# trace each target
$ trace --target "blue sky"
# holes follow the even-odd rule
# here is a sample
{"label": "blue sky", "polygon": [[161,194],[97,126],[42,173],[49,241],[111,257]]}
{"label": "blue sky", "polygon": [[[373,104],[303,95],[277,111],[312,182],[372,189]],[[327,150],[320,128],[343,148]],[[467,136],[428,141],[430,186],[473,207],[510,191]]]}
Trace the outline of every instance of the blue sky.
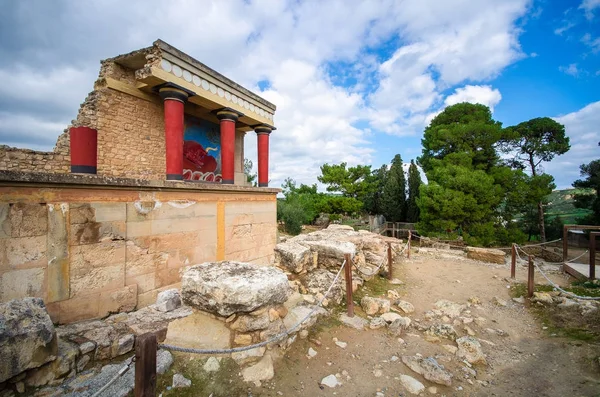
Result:
{"label": "blue sky", "polygon": [[[80,1],[4,0],[0,9],[0,144],[51,151],[57,136],[68,126],[98,75],[99,60],[145,47],[159,37],[278,105],[275,122],[278,129],[271,137],[271,186],[279,186],[287,176],[303,183],[315,183],[321,163],[341,163],[382,165],[399,152],[407,162],[421,153],[420,139],[427,123],[447,105],[463,101],[482,103],[491,107],[495,118],[508,126],[536,117],[550,116],[565,124],[573,148],[544,167],[553,175],[559,188],[568,187],[579,175],[579,165],[600,157],[600,9],[600,0],[445,0],[295,1],[269,0],[137,1],[100,0]],[[255,134],[247,134],[245,156],[256,159]]]}

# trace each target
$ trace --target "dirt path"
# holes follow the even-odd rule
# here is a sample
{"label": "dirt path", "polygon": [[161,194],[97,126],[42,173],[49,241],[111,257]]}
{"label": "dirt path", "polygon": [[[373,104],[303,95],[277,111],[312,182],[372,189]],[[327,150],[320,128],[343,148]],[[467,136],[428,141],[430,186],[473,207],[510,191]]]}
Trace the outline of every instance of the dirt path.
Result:
{"label": "dirt path", "polygon": [[[253,396],[409,396],[399,380],[401,374],[411,375],[429,388],[421,395],[430,395],[465,396],[600,396],[600,371],[597,360],[600,355],[600,345],[551,336],[524,305],[511,301],[509,283],[503,279],[510,274],[507,266],[492,266],[452,256],[413,255],[412,259],[396,265],[394,271],[396,276],[405,282],[402,286],[383,285],[386,289],[396,289],[404,299],[414,305],[416,311],[408,316],[414,321],[412,327],[399,338],[388,333],[385,329],[358,331],[339,324],[327,325],[308,338],[297,342],[275,366],[275,379],[250,389]],[[435,343],[426,341],[422,331],[432,324],[445,322],[439,317],[428,319],[423,313],[432,309],[436,300],[445,299],[465,305],[471,297],[477,297],[482,303],[469,306],[462,316],[479,320],[467,324],[481,341],[488,362],[487,366],[477,365],[470,369],[442,346],[456,344],[445,339]],[[401,356],[417,354],[434,358],[454,375],[452,386],[436,385],[415,373],[402,363]],[[332,374],[338,374],[338,378],[343,384],[335,388],[320,386],[321,379]],[[468,334],[461,319],[444,319],[453,324],[459,336]],[[518,268],[517,280],[526,280],[524,268]],[[507,306],[500,306],[491,301],[495,297],[507,301]],[[333,338],[349,343],[345,349],[336,346]],[[306,352],[312,347],[318,353],[309,359]],[[564,283],[567,279],[556,274],[553,281]],[[366,316],[358,309],[358,315]]]}

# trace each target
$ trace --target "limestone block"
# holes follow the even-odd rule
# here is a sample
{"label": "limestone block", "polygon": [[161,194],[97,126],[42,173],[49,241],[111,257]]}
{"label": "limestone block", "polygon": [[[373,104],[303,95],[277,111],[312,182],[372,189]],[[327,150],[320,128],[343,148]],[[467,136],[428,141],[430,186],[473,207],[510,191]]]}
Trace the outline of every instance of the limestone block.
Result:
{"label": "limestone block", "polygon": [[[5,250],[4,256],[9,266],[13,268],[34,267],[45,267],[47,263],[46,248],[47,250],[47,239],[46,235],[41,236],[14,238],[6,239],[4,246]],[[44,213],[45,219],[47,223],[47,217]]]}
{"label": "limestone block", "polygon": [[96,318],[98,317],[99,303],[99,293],[96,293],[88,295],[82,296],[59,302],[59,323],[66,324],[81,320]]}
{"label": "limestone block", "polygon": [[343,262],[345,254],[355,255],[356,251],[356,246],[352,243],[344,241],[330,240],[319,240],[315,241],[305,241],[301,243],[309,246],[312,251],[318,253],[318,266],[325,267],[332,267],[339,268]]}
{"label": "limestone block", "polygon": [[29,269],[13,270],[0,274],[0,302],[6,302],[12,299],[21,299],[27,297],[34,297],[45,298],[46,290],[44,283],[46,272],[46,270],[42,268],[33,268]]}
{"label": "limestone block", "polygon": [[70,279],[71,292],[71,297],[74,297],[91,293],[112,290],[124,286],[125,282],[124,271],[125,267],[124,264],[116,264],[118,265],[90,268],[89,268],[87,273],[83,273],[80,271],[74,274],[72,272]]}
{"label": "limestone block", "polygon": [[28,371],[25,381],[26,384],[31,387],[39,387],[47,384],[56,379],[59,379],[69,374],[72,370],[76,368],[76,363],[79,353],[79,348],[75,344],[59,339],[58,342],[58,352],[55,360],[35,369]]}
{"label": "limestone block", "polygon": [[421,375],[426,379],[432,382],[443,385],[451,386],[453,375],[442,367],[438,363],[433,357],[424,358],[420,356],[402,356],[402,362],[412,370]]}
{"label": "limestone block", "polygon": [[137,291],[138,289],[136,284],[130,285],[110,291],[100,292],[99,299],[98,317],[103,317],[112,313],[128,312],[135,309],[137,304]]}
{"label": "limestone block", "polygon": [[169,312],[176,309],[181,306],[181,298],[178,289],[169,289],[159,293],[157,297],[156,306],[157,310],[164,312]]}
{"label": "limestone block", "polygon": [[182,278],[182,296],[185,303],[194,307],[224,316],[239,312],[249,312],[263,306],[280,304],[286,301],[291,292],[286,275],[281,270],[271,267],[261,267],[254,264],[226,261],[195,265],[185,271]]}
{"label": "limestone block", "polygon": [[91,203],[91,207],[95,213],[95,222],[127,221],[126,212],[126,203],[113,203],[107,202],[105,203]]}
{"label": "limestone block", "polygon": [[472,247],[466,247],[466,252],[468,258],[485,262],[503,264],[505,263],[505,255],[506,255],[503,251],[495,249],[491,249]]}
{"label": "limestone block", "polygon": [[275,246],[275,262],[281,267],[287,270],[295,273],[299,273],[312,263],[313,256],[311,250],[307,247],[292,241],[281,243]]}
{"label": "limestone block", "polygon": [[128,222],[135,222],[151,220],[159,220],[174,219],[183,220],[193,218],[213,219],[216,215],[216,202],[196,202],[193,200],[173,200],[164,202],[158,201],[138,202],[126,204],[126,217]]}
{"label": "limestone block", "polygon": [[20,300],[14,300],[0,304],[0,358],[0,383],[15,376],[28,369],[36,368],[55,359],[58,349],[56,333],[51,320],[46,311],[42,298],[25,298]]}
{"label": "limestone block", "polygon": [[10,208],[10,203],[0,203],[0,240],[12,236],[11,231],[11,225],[9,216]]}
{"label": "limestone block", "polygon": [[90,222],[79,224],[71,225],[70,241],[69,242],[70,245],[76,245],[95,244],[107,240],[124,240],[126,236],[126,225],[124,221],[114,221],[110,222]]}
{"label": "limestone block", "polygon": [[95,210],[90,204],[84,203],[86,204],[80,203],[78,204],[72,203],[70,205],[70,224],[76,224],[87,223],[96,221],[95,216]]}
{"label": "limestone block", "polygon": [[[173,321],[168,325],[167,336],[165,340],[165,344],[171,344],[184,347],[207,349],[214,349],[229,348],[230,338],[230,332],[223,322],[212,318],[200,312],[194,312],[189,316]],[[194,333],[189,331],[194,329]]]}
{"label": "limestone block", "polygon": [[22,237],[45,236],[47,232],[47,224],[46,205],[35,203],[31,204],[27,203],[16,203],[10,205],[9,213],[9,217],[12,237]]}

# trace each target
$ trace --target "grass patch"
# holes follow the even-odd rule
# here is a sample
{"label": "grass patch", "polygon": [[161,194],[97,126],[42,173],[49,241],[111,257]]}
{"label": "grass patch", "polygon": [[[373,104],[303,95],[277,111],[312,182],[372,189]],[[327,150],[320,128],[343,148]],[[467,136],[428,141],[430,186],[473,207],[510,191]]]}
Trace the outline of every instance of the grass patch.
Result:
{"label": "grass patch", "polygon": [[388,290],[393,289],[398,286],[390,284],[386,278],[379,275],[375,275],[371,280],[365,282],[353,295],[353,301],[359,302],[365,296],[377,297],[382,295],[386,295]]}
{"label": "grass patch", "polygon": [[[540,305],[532,303],[529,308],[533,314],[543,325],[547,327],[546,334],[559,336],[574,340],[589,342],[596,342],[600,341],[600,311],[593,312],[584,316],[581,313],[579,306],[568,308],[560,308],[555,305]],[[563,289],[581,296],[600,296],[600,289],[591,289],[578,286],[574,286]],[[510,292],[512,297],[527,296],[527,284],[518,284],[513,284]],[[553,287],[549,285],[536,285],[533,291],[540,292],[549,292],[553,290]]]}
{"label": "grass patch", "polygon": [[[248,385],[244,383],[238,375],[239,367],[232,358],[222,358],[220,365],[220,370],[214,373],[207,373],[202,369],[206,361],[210,356],[193,355],[182,353],[173,353],[174,362],[170,369],[163,375],[158,375],[156,388],[158,396],[161,392],[164,397],[171,396],[185,397],[214,395],[215,396],[247,395]],[[172,385],[172,381],[174,373],[180,373],[184,376],[192,381],[191,387],[166,390]]]}

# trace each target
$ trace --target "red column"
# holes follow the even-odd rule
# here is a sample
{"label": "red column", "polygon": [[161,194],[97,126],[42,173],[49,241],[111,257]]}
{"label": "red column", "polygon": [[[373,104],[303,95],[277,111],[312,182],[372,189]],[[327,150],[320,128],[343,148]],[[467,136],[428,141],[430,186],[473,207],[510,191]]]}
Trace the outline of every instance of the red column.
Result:
{"label": "red column", "polygon": [[72,127],[70,130],[70,148],[71,170],[72,173],[83,173],[96,174],[97,170],[97,130],[87,127]]}
{"label": "red column", "polygon": [[258,187],[268,187],[268,183],[269,179],[268,175],[269,161],[269,138],[272,128],[268,126],[260,126],[255,128],[257,136],[258,162]]}
{"label": "red column", "polygon": [[160,88],[159,93],[164,102],[165,134],[166,158],[166,180],[183,180],[183,145],[184,123],[184,104],[188,96],[186,92],[172,87]]}
{"label": "red column", "polygon": [[221,158],[221,164],[222,184],[234,184],[234,169],[235,147],[235,125],[240,114],[230,109],[224,109],[217,112],[217,116],[220,121]]}

